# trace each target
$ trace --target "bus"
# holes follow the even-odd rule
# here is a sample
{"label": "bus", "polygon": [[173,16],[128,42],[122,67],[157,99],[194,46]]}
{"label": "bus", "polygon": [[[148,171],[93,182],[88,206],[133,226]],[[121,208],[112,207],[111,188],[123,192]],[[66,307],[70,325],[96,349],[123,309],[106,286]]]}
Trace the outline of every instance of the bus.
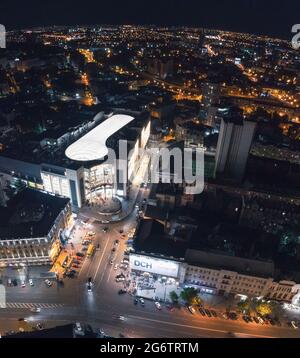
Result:
{"label": "bus", "polygon": [[88,247],[87,253],[87,257],[91,257],[93,254],[95,250],[95,246],[92,244],[91,243]]}

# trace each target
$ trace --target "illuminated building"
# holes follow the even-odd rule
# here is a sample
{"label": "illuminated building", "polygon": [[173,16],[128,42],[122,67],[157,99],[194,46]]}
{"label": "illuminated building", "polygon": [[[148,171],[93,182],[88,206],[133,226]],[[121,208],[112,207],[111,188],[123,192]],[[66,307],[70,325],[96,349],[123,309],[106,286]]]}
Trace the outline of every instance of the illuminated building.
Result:
{"label": "illuminated building", "polygon": [[40,191],[26,188],[20,192],[8,202],[5,208],[0,208],[1,221],[0,228],[0,266],[16,266],[33,265],[52,264],[60,252],[64,238],[68,229],[73,224],[70,201],[69,199],[48,195]]}

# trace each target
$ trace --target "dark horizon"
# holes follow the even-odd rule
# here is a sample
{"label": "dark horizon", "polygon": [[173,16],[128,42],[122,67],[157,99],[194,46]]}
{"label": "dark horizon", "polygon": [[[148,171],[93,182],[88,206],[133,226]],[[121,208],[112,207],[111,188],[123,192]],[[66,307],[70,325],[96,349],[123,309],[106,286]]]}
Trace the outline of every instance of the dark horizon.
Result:
{"label": "dark horizon", "polygon": [[293,0],[286,0],[282,8],[282,0],[267,0],[263,2],[256,0],[227,0],[226,2],[218,0],[202,1],[188,0],[184,2],[176,0],[161,2],[154,0],[142,3],[135,0],[126,3],[114,0],[104,3],[93,0],[87,0],[82,3],[74,3],[70,0],[60,1],[53,1],[47,4],[37,0],[29,0],[24,4],[19,5],[16,0],[12,0],[0,5],[0,23],[6,26],[7,30],[59,25],[73,26],[78,25],[96,25],[107,24],[116,25],[121,24],[171,26],[185,26],[224,30],[262,35],[287,39],[291,38],[291,26],[299,21],[297,14],[300,14],[300,3]]}

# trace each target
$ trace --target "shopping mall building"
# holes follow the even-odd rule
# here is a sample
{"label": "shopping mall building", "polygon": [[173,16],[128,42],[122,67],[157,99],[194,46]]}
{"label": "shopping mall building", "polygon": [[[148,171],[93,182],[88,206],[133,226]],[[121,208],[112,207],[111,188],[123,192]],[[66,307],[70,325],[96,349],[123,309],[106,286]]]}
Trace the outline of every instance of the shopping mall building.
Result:
{"label": "shopping mall building", "polygon": [[[63,134],[68,140],[58,141],[51,147],[43,147],[44,141],[38,144],[32,151],[30,156],[25,157],[23,153],[4,151],[0,156],[0,170],[2,186],[8,183],[12,185],[20,181],[27,186],[60,196],[70,198],[72,207],[79,208],[88,202],[110,198],[118,196],[123,198],[127,197],[131,181],[134,177],[139,166],[139,149],[146,147],[150,133],[150,121],[147,113],[133,112],[103,114],[103,111],[96,114],[82,134],[79,130]],[[115,160],[108,160],[111,149],[116,154]],[[118,150],[123,142],[122,153]],[[122,173],[118,168],[127,168]],[[127,152],[127,157],[123,151]]]}

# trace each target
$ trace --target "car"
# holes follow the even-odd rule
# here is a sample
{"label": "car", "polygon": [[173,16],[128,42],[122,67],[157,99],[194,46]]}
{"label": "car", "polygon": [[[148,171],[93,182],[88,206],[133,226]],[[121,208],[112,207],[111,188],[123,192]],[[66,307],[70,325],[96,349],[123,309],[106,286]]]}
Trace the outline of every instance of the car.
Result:
{"label": "car", "polygon": [[112,252],[115,252],[116,250],[115,246],[113,249],[112,247]]}
{"label": "car", "polygon": [[175,307],[171,305],[167,305],[166,307],[168,311],[173,312],[175,309]]}
{"label": "car", "polygon": [[155,305],[158,310],[161,310],[162,309],[160,303],[156,301],[155,300]]}
{"label": "car", "polygon": [[88,277],[88,278],[87,282],[90,283],[92,283],[92,277]]}
{"label": "car", "polygon": [[88,282],[87,287],[88,292],[92,292],[92,285],[93,284],[89,283]]}
{"label": "car", "polygon": [[116,277],[115,281],[118,282],[125,281],[125,278],[123,277]]}
{"label": "car", "polygon": [[117,270],[119,266],[120,265],[116,264],[114,266],[114,270]]}
{"label": "car", "polygon": [[78,260],[74,260],[73,263],[79,265],[80,263],[80,261]]}
{"label": "car", "polygon": [[290,323],[292,328],[297,329],[298,329],[298,326],[296,322],[295,321],[291,321]]}
{"label": "car", "polygon": [[80,257],[84,257],[84,253],[80,252],[78,252],[77,251],[76,256]]}
{"label": "car", "polygon": [[45,282],[46,286],[51,287],[52,286],[52,282],[47,279],[43,282]]}
{"label": "car", "polygon": [[243,315],[242,318],[246,323],[249,323],[250,321],[248,316],[247,315]]}
{"label": "car", "polygon": [[75,273],[73,272],[68,272],[67,271],[66,276],[70,278],[74,278],[75,277]]}
{"label": "car", "polygon": [[36,313],[38,313],[42,310],[38,307],[34,308],[31,308],[30,311]]}
{"label": "car", "polygon": [[212,310],[209,311],[211,312],[212,316],[216,318],[217,316],[217,315],[216,311]]}
{"label": "car", "polygon": [[233,311],[228,313],[228,318],[232,320],[237,320],[238,318],[238,314],[237,316],[236,312]]}
{"label": "car", "polygon": [[105,233],[108,231],[108,227],[103,227],[102,231]]}
{"label": "car", "polygon": [[75,268],[79,268],[78,264],[72,264],[72,267]]}
{"label": "car", "polygon": [[114,243],[115,246],[118,246],[119,244],[119,240],[115,240]]}
{"label": "car", "polygon": [[7,284],[8,286],[12,286],[12,280],[9,278],[8,277]]}
{"label": "car", "polygon": [[260,324],[264,324],[264,320],[259,316],[257,316],[257,320],[258,320]]}
{"label": "car", "polygon": [[191,314],[195,314],[196,312],[193,306],[188,306],[188,310],[189,310]]}
{"label": "car", "polygon": [[257,324],[259,324],[260,323],[257,317],[255,316],[253,316],[253,321]]}
{"label": "car", "polygon": [[204,309],[203,308],[199,308],[199,313],[203,316],[205,316],[206,315]]}
{"label": "car", "polygon": [[82,241],[82,245],[84,246],[88,246],[90,243],[91,242],[87,240],[83,240],[85,241]]}
{"label": "car", "polygon": [[123,289],[120,289],[118,292],[119,296],[120,295],[127,293],[127,290]]}
{"label": "car", "polygon": [[119,232],[121,234],[123,234],[124,230],[123,232],[123,229],[120,229]]}
{"label": "car", "polygon": [[210,311],[208,309],[204,309],[205,312],[208,317],[212,317],[212,315]]}
{"label": "car", "polygon": [[91,237],[96,235],[96,233],[92,231],[90,231],[86,234]]}
{"label": "car", "polygon": [[145,303],[145,302],[143,298],[141,297],[139,300],[142,306],[143,305],[144,307]]}
{"label": "car", "polygon": [[96,250],[99,251],[100,249],[100,244],[98,243],[96,247]]}
{"label": "car", "polygon": [[228,318],[229,320],[229,315],[225,312],[221,314],[221,316],[222,318],[227,320]]}
{"label": "car", "polygon": [[31,279],[29,279],[29,282],[30,286],[34,286],[33,280]]}
{"label": "car", "polygon": [[18,321],[25,321],[25,319],[23,318],[19,318]]}
{"label": "car", "polygon": [[111,266],[112,264],[113,266],[114,261],[112,258],[109,262]]}
{"label": "car", "polygon": [[121,315],[117,316],[118,319],[122,321],[126,320],[125,319],[125,317]]}
{"label": "car", "polygon": [[26,287],[25,281],[21,281],[21,286],[22,288]]}
{"label": "car", "polygon": [[134,300],[134,304],[137,305],[138,303],[138,298],[135,298]]}

